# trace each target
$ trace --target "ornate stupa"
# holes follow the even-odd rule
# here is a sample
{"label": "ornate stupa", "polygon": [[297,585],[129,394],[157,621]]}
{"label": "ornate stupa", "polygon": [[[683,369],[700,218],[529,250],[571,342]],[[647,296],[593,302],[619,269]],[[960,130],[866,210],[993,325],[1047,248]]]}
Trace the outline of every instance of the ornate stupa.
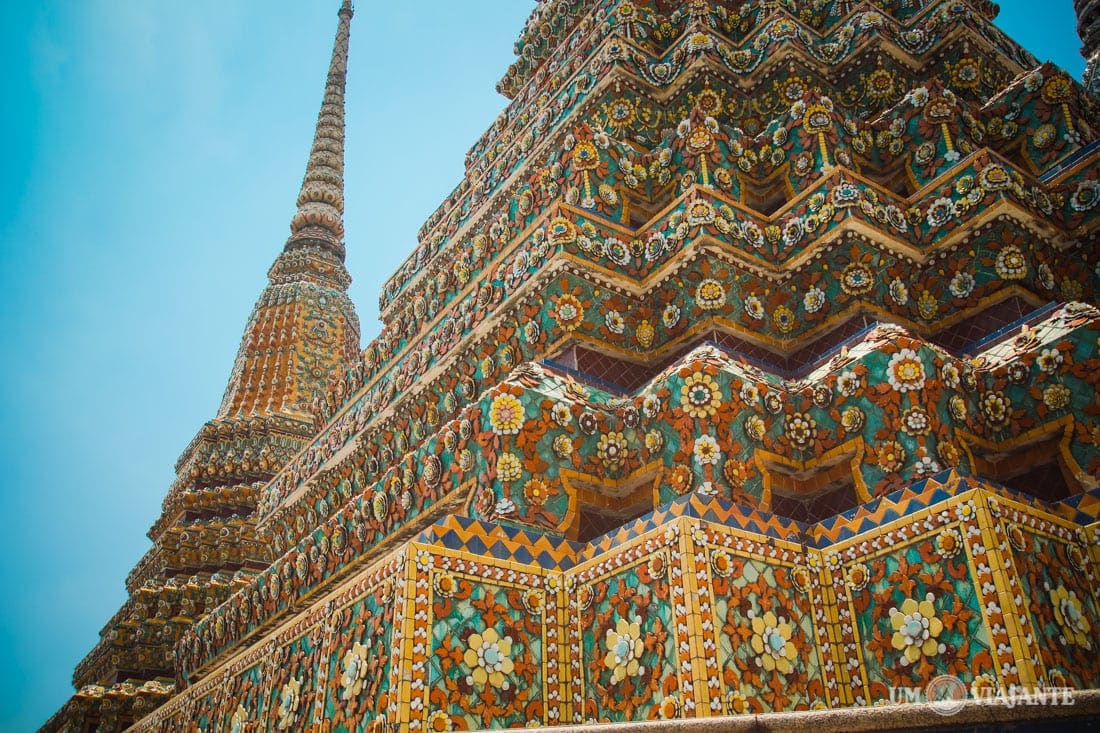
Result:
{"label": "ornate stupa", "polygon": [[[381,292],[382,333],[362,349],[343,262],[343,108],[351,3],[343,3],[322,111],[290,235],[248,324],[221,408],[182,455],[148,554],[126,580],[130,596],[73,678],[78,690],[45,731],[418,731],[658,720],[796,713],[799,726],[941,727],[1100,714],[1100,263],[1100,121],[1096,97],[1062,70],[1037,60],[992,24],[998,7],[984,0],[783,1],[779,0],[542,0],[516,43],[517,59],[497,87],[511,103],[466,156],[466,177],[419,231],[418,244]],[[1061,694],[1073,707],[989,706],[1021,692]]]}

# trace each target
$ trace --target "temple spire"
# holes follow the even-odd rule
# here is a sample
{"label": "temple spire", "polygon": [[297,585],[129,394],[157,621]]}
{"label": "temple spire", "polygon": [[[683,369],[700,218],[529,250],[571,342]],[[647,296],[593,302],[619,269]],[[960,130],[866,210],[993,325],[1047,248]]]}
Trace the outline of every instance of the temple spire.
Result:
{"label": "temple spire", "polygon": [[339,10],[339,22],[312,148],[290,227],[290,237],[268,272],[269,284],[260,297],[249,321],[217,418],[282,415],[303,418],[311,417],[314,405],[324,401],[327,388],[360,365],[358,317],[346,291],[351,281],[344,264],[344,188],[345,92],[350,26],[353,10],[350,0],[344,0]]}
{"label": "temple spire", "polygon": [[344,0],[338,12],[339,22],[329,69],[324,97],[318,117],[313,144],[297,203],[298,208],[290,223],[291,235],[285,247],[286,251],[305,245],[320,245],[333,251],[342,261],[345,253],[343,221],[344,201],[343,171],[344,167],[345,119],[345,93],[350,26],[354,10],[350,0]]}

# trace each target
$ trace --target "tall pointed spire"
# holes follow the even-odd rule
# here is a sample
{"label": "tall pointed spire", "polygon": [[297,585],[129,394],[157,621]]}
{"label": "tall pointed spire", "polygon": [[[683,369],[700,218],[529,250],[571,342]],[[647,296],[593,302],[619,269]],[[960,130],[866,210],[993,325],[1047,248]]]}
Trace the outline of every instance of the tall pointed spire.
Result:
{"label": "tall pointed spire", "polygon": [[[359,321],[346,289],[351,281],[344,264],[343,222],[344,106],[350,23],[353,12],[350,0],[344,0],[313,144],[287,242],[268,272],[269,281],[250,315],[218,415],[202,427],[176,464],[177,477],[165,498],[163,513],[148,533],[154,544],[126,579],[130,596],[101,634],[101,640],[74,672],[74,685],[84,690],[56,717],[57,728],[76,719],[79,729],[113,730],[132,719],[118,713],[118,699],[141,697],[140,704],[163,701],[174,688],[173,646],[187,627],[224,600],[243,578],[272,562],[271,547],[256,534],[256,492],[316,434],[318,414],[330,388],[361,368]],[[143,697],[132,692],[139,683]]]}
{"label": "tall pointed spire", "polygon": [[342,260],[344,256],[343,227],[344,196],[343,183],[345,128],[345,95],[350,24],[354,11],[350,0],[345,0],[338,12],[339,23],[328,73],[324,97],[318,117],[313,144],[297,203],[298,209],[291,221],[291,235],[286,245],[288,251],[305,243],[322,245],[333,250]]}
{"label": "tall pointed spire", "polygon": [[313,144],[290,226],[291,234],[268,273],[269,283],[250,318],[218,417],[264,415],[308,416],[316,399],[321,398],[330,384],[359,365],[359,321],[346,292],[351,280],[344,266],[344,187],[345,93],[350,26],[353,10],[350,0],[344,0],[338,12],[339,21],[322,104],[318,115]]}

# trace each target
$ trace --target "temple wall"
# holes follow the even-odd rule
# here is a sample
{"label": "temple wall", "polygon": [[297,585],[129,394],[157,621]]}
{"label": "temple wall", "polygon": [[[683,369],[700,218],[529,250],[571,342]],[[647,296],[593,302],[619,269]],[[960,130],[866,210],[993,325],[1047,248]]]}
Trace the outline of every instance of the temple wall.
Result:
{"label": "temple wall", "polygon": [[449,516],[297,615],[296,620],[257,640],[134,727],[140,731],[215,730],[460,730],[586,722],[701,717],[875,705],[897,700],[905,688],[922,688],[938,675],[955,675],[974,697],[1014,685],[1093,688],[1100,684],[1096,629],[1100,627],[1097,578],[1100,497],[1093,492],[1054,506],[949,471],[811,527],[715,498],[687,496],[587,545],[543,536],[533,543],[525,531]]}

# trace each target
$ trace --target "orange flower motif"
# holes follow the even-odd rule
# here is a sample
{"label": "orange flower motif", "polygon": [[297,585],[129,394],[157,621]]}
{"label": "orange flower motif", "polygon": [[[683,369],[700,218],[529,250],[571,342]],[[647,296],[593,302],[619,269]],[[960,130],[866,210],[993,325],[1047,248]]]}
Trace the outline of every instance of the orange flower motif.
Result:
{"label": "orange flower motif", "polygon": [[582,303],[574,296],[568,293],[560,296],[556,299],[554,313],[555,317],[560,324],[568,330],[574,330],[579,326],[584,316],[584,309]]}
{"label": "orange flower motif", "polygon": [[550,496],[552,492],[549,486],[543,481],[536,478],[532,478],[524,484],[523,490],[524,496],[529,506],[536,507],[542,506]]}
{"label": "orange flower motif", "polygon": [[668,480],[670,487],[678,494],[685,494],[690,487],[692,476],[690,468],[683,465],[677,465],[670,474]]}
{"label": "orange flower motif", "polygon": [[904,448],[901,444],[896,441],[885,441],[877,448],[875,461],[879,468],[888,473],[894,472],[900,469],[904,463],[906,456]]}

